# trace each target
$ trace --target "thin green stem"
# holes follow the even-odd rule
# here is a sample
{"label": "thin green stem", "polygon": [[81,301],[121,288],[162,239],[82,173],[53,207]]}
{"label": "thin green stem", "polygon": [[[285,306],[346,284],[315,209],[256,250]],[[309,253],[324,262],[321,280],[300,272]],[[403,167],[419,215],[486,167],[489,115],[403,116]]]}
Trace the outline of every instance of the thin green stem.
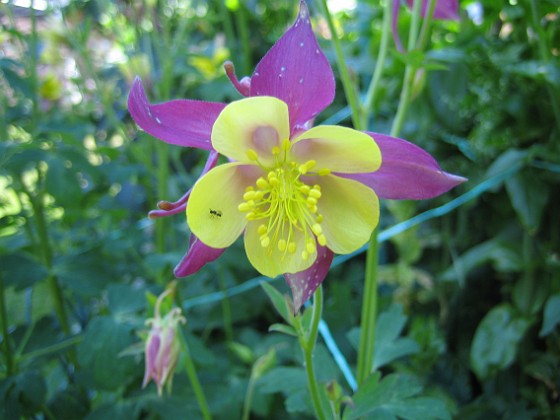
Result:
{"label": "thin green stem", "polygon": [[250,410],[254,393],[255,377],[252,372],[250,377],[248,386],[244,401],[242,416],[242,420],[249,420],[250,416]]}
{"label": "thin green stem", "polygon": [[[539,35],[537,37],[539,50],[541,58],[545,63],[549,63],[550,59],[550,52],[547,43],[546,34],[539,20],[538,8],[536,0],[531,0],[531,11],[534,31]],[[550,99],[551,104],[557,127],[560,131],[560,105],[558,97],[558,90],[549,84],[547,84],[547,89]]]}
{"label": "thin green stem", "polygon": [[[20,183],[25,194],[27,195],[33,209],[39,242],[39,247],[45,266],[50,270],[52,267],[52,250],[49,238],[44,210],[42,192],[40,192],[42,175],[41,170],[37,168],[38,181],[37,182],[39,192],[35,195],[28,189],[23,179],[20,178]],[[49,274],[47,281],[51,292],[55,307],[55,311],[65,334],[70,334],[70,330],[65,308],[62,290],[55,275]]]}
{"label": "thin green stem", "polygon": [[428,0],[428,4],[426,10],[428,11],[424,17],[422,26],[418,40],[416,44],[416,48],[423,52],[427,44],[429,37],[431,26],[433,19],[433,15],[435,8],[436,0]]}
{"label": "thin green stem", "polygon": [[378,248],[377,228],[372,234],[370,240],[366,258],[366,267],[365,280],[360,329],[360,336],[357,366],[357,380],[358,386],[364,383],[371,372],[373,364],[373,355],[375,336],[375,329],[377,310],[377,282]]}
{"label": "thin green stem", "polygon": [[209,409],[202,387],[199,381],[195,366],[192,360],[189,348],[186,339],[183,334],[183,333],[179,328],[179,334],[181,345],[182,350],[184,355],[186,372],[194,392],[200,409],[203,417],[206,420],[212,419]]}
{"label": "thin green stem", "polygon": [[375,102],[376,96],[383,71],[385,63],[390,35],[391,30],[390,28],[392,12],[392,0],[386,0],[383,12],[382,34],[375,68],[364,102],[362,109],[361,129],[367,129],[370,115]]}
{"label": "thin green stem", "polygon": [[8,322],[6,306],[5,297],[4,283],[2,274],[0,272],[0,314],[3,339],[4,345],[4,349],[6,365],[6,372],[8,376],[12,375],[16,370],[13,357],[8,329]]}
{"label": "thin green stem", "polygon": [[225,1],[218,1],[219,6],[220,10],[219,11],[224,30],[226,38],[226,43],[231,53],[233,54],[235,50],[235,43],[234,45],[235,38],[232,20],[228,9],[226,6]]}
{"label": "thin green stem", "polygon": [[65,340],[44,348],[38,349],[24,354],[19,357],[19,361],[32,360],[35,358],[51,354],[57,352],[66,348],[72,347],[78,344],[83,340],[83,336],[73,336]]}
{"label": "thin green stem", "polygon": [[[410,95],[415,73],[417,69],[415,65],[410,63],[406,65],[405,74],[403,80],[403,85],[400,96],[398,109],[393,123],[390,135],[396,137],[400,134],[410,103],[411,95]],[[421,10],[421,0],[415,0],[410,30],[409,32],[408,51],[413,51],[416,47],[416,43],[418,34]]]}
{"label": "thin green stem", "polygon": [[326,419],[321,402],[318,385],[313,366],[313,357],[318,331],[319,322],[321,317],[323,300],[322,290],[322,286],[319,286],[314,295],[312,318],[310,329],[307,335],[301,324],[300,315],[294,318],[294,326],[298,334],[299,341],[304,355],[304,360],[308,381],[309,388],[313,404],[318,419]]}
{"label": "thin green stem", "polygon": [[338,38],[335,26],[327,4],[327,0],[322,0],[323,9],[331,35],[332,40],[335,51],[336,58],[345,95],[352,112],[352,121],[355,129],[360,130],[366,129],[362,125],[362,121],[360,117],[360,104],[356,88],[350,77],[345,61],[340,42]]}
{"label": "thin green stem", "polygon": [[30,8],[31,14],[31,32],[29,45],[30,53],[29,55],[30,59],[30,80],[32,96],[32,126],[34,132],[38,126],[39,104],[39,85],[37,71],[37,56],[38,54],[37,49],[38,41],[36,21],[36,13],[32,3]]}
{"label": "thin green stem", "polygon": [[243,74],[249,74],[250,72],[252,62],[251,55],[251,50],[249,40],[249,35],[245,7],[245,1],[240,1],[238,10],[235,14],[236,20],[236,26],[238,31],[239,37],[241,44],[241,54],[243,59],[242,66]]}

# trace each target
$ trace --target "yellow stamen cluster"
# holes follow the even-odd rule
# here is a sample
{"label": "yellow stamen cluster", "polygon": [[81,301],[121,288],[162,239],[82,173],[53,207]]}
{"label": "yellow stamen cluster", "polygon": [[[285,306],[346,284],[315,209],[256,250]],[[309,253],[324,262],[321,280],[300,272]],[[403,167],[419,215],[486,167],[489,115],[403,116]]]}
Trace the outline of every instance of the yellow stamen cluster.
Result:
{"label": "yellow stamen cluster", "polygon": [[254,186],[247,187],[243,197],[243,202],[238,206],[239,211],[246,213],[246,218],[250,221],[263,220],[258,229],[261,246],[268,249],[270,255],[276,247],[285,257],[286,253],[293,254],[297,251],[296,236],[297,231],[303,234],[305,247],[301,252],[301,259],[306,260],[316,252],[316,242],[325,247],[326,241],[321,224],[323,217],[318,211],[318,203],[321,197],[321,189],[319,185],[309,186],[299,179],[303,175],[328,175],[328,170],[312,171],[316,165],[315,161],[311,160],[299,165],[288,158],[291,145],[289,140],[284,140],[280,146],[273,146],[272,151],[275,160],[271,166],[266,167],[259,162],[258,154],[253,150],[248,150],[247,155],[249,159],[256,162],[266,174],[257,179]]}

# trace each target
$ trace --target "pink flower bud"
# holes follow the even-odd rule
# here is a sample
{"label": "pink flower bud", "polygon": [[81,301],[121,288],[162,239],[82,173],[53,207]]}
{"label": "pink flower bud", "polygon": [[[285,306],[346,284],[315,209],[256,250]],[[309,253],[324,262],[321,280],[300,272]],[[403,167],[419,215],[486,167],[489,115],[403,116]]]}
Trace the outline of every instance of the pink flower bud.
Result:
{"label": "pink flower bud", "polygon": [[181,314],[181,310],[177,308],[172,309],[169,313],[162,318],[159,312],[159,308],[161,300],[167,293],[163,293],[158,299],[155,311],[155,317],[147,320],[145,324],[152,326],[145,344],[145,373],[143,381],[143,389],[152,379],[156,383],[158,390],[158,395],[161,396],[164,384],[168,384],[168,389],[171,390],[172,378],[177,362],[180,350],[180,340],[178,334],[179,324],[183,324],[187,321]]}

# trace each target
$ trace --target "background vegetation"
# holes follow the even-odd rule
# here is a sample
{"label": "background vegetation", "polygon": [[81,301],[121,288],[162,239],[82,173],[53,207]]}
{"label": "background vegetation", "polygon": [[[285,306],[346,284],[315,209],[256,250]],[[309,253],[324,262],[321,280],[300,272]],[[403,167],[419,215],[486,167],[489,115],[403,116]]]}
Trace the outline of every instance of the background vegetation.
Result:
{"label": "background vegetation", "polygon": [[[141,75],[154,102],[183,97],[225,102],[239,98],[220,67],[226,58],[235,62],[238,75],[246,75],[294,19],[298,1],[270,2],[261,0],[159,1],[73,0],[60,9],[54,2],[40,12],[0,3],[0,314],[1,318],[0,417],[73,419],[194,418],[201,416],[181,361],[170,394],[159,399],[152,384],[142,391],[143,357],[140,334],[146,318],[153,316],[153,299],[173,278],[172,269],[188,246],[188,230],[183,216],[152,221],[145,215],[161,199],[175,200],[194,183],[206,158],[201,152],[165,145],[137,129],[126,109],[127,92],[135,75]],[[380,303],[374,364],[384,376],[384,389],[375,391],[387,408],[393,403],[409,409],[390,413],[406,418],[444,417],[442,411],[461,419],[560,418],[560,116],[560,6],[557,0],[461,1],[461,21],[436,23],[424,67],[414,87],[414,99],[401,135],[433,153],[445,170],[469,177],[469,182],[435,200],[417,203],[384,201],[381,231]],[[220,419],[240,416],[248,387],[254,390],[251,407],[254,418],[304,418],[312,414],[297,338],[267,330],[280,320],[239,244],[197,274],[179,281],[177,299],[188,321],[183,330],[212,414]],[[345,261],[338,260],[324,283],[324,319],[333,337],[320,338],[316,356],[320,382],[339,384],[344,395],[353,395],[340,366],[326,346],[335,343],[350,366],[355,366],[364,266],[362,252]],[[336,25],[352,76],[364,92],[374,67],[381,34],[382,7],[377,0],[361,0],[336,13]],[[391,46],[369,128],[387,133],[397,108],[406,59]],[[309,1],[317,37],[336,70],[330,36],[319,2]],[[335,102],[321,117],[321,121],[351,125],[346,100],[340,87]],[[411,13],[402,11],[399,27],[405,34]],[[406,230],[385,230],[417,216]],[[285,293],[287,289],[280,278],[270,283]],[[418,401],[431,402],[432,406],[418,408]]]}

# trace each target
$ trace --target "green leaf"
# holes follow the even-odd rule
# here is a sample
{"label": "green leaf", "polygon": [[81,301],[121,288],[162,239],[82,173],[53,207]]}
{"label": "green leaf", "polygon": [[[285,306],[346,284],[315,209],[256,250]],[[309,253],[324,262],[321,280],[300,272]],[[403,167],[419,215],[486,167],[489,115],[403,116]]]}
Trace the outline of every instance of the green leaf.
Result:
{"label": "green leaf", "polygon": [[391,374],[379,381],[379,373],[370,376],[353,397],[354,405],[345,411],[343,419],[348,420],[356,419],[366,415],[370,418],[392,419],[397,417],[410,420],[439,419],[450,419],[451,417],[443,401],[435,398],[419,396],[423,388],[417,379],[411,376],[402,374]]}
{"label": "green leaf", "polygon": [[74,386],[70,385],[70,387],[56,393],[49,401],[49,408],[55,419],[68,420],[79,418],[85,418],[89,411],[89,402],[86,393]]}
{"label": "green leaf", "polygon": [[545,305],[543,316],[543,321],[541,329],[539,333],[539,337],[544,337],[550,334],[556,327],[560,322],[560,294],[556,294],[549,297]]}
{"label": "green leaf", "polygon": [[297,333],[294,329],[293,327],[284,324],[274,323],[276,324],[272,324],[269,328],[269,332],[277,332],[292,336],[297,337]]}
{"label": "green leaf", "polygon": [[12,419],[30,416],[40,410],[41,406],[45,403],[47,391],[46,383],[43,377],[39,372],[33,371],[27,371],[16,376],[8,377],[0,382],[0,396],[2,403],[0,406],[0,418]]}
{"label": "green leaf", "polygon": [[479,325],[475,333],[470,352],[470,358],[471,366],[478,377],[482,380],[494,375],[499,371],[509,366],[514,361],[517,351],[517,346],[531,323],[529,319],[516,315],[512,307],[506,303],[493,308],[484,318]]}
{"label": "green leaf", "polygon": [[514,272],[522,270],[522,258],[519,247],[516,246],[516,242],[510,237],[506,235],[502,235],[479,244],[473,247],[454,260],[452,266],[442,274],[441,280],[446,281],[452,281],[464,279],[469,272],[477,267],[490,262],[496,270],[500,272]]}
{"label": "green leaf", "polygon": [[22,254],[10,254],[6,255],[0,255],[0,274],[3,278],[5,287],[10,286],[14,286],[15,290],[22,290],[45,278],[48,274],[47,269],[40,263]]}
{"label": "green leaf", "polygon": [[512,205],[525,228],[531,233],[535,232],[539,227],[544,209],[548,201],[549,193],[549,189],[533,172],[521,172],[512,177],[508,178],[505,182],[506,186]]}
{"label": "green leaf", "polygon": [[292,323],[293,315],[289,308],[287,303],[286,296],[282,294],[275,288],[270,284],[266,282],[261,282],[260,284],[263,289],[270,299],[273,305],[278,312],[287,323],[291,325]]}
{"label": "green leaf", "polygon": [[131,357],[118,357],[119,353],[132,344],[135,340],[131,328],[123,324],[116,322],[112,317],[102,316],[92,320],[87,326],[83,340],[78,347],[78,361],[80,365],[90,376],[95,384],[101,389],[114,390],[135,379],[136,376],[142,374],[138,363]]}
{"label": "green leaf", "polygon": [[515,166],[522,166],[526,160],[528,155],[527,151],[523,151],[516,149],[509,149],[499,156],[490,166],[486,172],[486,178],[490,178],[497,175],[502,173],[510,169]]}
{"label": "green leaf", "polygon": [[96,296],[104,289],[111,280],[110,267],[105,258],[100,254],[98,250],[93,250],[88,252],[79,254],[70,254],[56,259],[53,270],[60,279],[62,284],[69,289],[82,296]]}
{"label": "green leaf", "polygon": [[[420,349],[418,345],[413,339],[406,337],[399,337],[406,323],[407,318],[403,313],[403,309],[401,305],[393,304],[390,308],[379,315],[376,322],[374,351],[373,366],[373,370],[386,365],[399,358],[407,355],[417,353]],[[359,347],[360,328],[354,328],[347,333],[347,337],[349,341],[357,351]]]}
{"label": "green leaf", "polygon": [[291,413],[302,412],[311,413],[312,409],[307,390],[307,379],[305,371],[301,368],[289,367],[279,367],[273,369],[266,373],[257,380],[256,385],[262,394],[282,393],[286,398],[285,402],[286,410]]}
{"label": "green leaf", "polygon": [[145,307],[145,290],[135,285],[121,284],[110,284],[107,288],[109,306],[113,314],[121,314],[139,311]]}
{"label": "green leaf", "polygon": [[384,366],[397,359],[404,356],[417,353],[420,350],[418,344],[410,338],[399,338],[400,335],[407,321],[407,317],[403,313],[403,309],[401,305],[393,304],[388,310],[379,315],[376,323],[373,365],[373,370],[377,370],[380,367]]}

